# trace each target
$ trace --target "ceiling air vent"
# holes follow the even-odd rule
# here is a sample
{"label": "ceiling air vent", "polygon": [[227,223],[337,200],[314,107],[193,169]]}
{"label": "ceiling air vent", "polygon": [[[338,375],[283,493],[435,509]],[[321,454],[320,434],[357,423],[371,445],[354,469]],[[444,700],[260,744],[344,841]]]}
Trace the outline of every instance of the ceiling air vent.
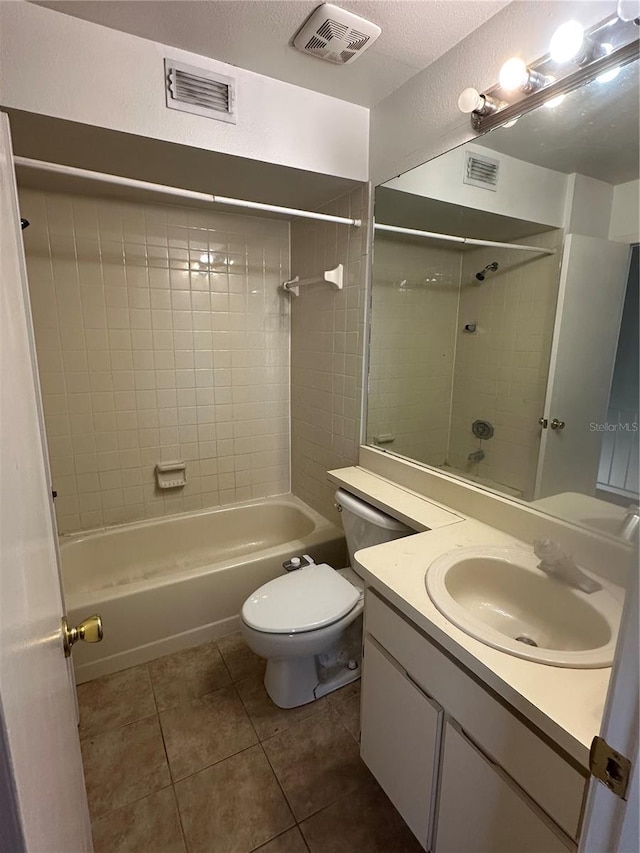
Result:
{"label": "ceiling air vent", "polygon": [[232,123],[236,123],[235,80],[226,76],[191,66],[166,58],[165,65],[166,104],[168,108]]}
{"label": "ceiling air vent", "polygon": [[373,44],[382,31],[379,26],[328,2],[317,8],[306,21],[293,39],[293,46],[302,52],[339,65],[343,65],[352,62]]}
{"label": "ceiling air vent", "polygon": [[499,161],[470,152],[466,152],[465,165],[465,171],[463,181],[465,184],[486,189],[493,191],[497,191],[499,168]]}

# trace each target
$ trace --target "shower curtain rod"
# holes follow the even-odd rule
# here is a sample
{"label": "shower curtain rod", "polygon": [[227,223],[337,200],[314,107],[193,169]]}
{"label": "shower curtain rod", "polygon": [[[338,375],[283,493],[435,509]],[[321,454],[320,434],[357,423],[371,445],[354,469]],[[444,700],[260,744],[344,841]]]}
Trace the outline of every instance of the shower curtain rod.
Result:
{"label": "shower curtain rod", "polygon": [[552,255],[556,253],[556,249],[549,249],[520,244],[492,241],[463,237],[394,226],[378,223],[374,223],[374,229],[377,230],[435,239],[469,245],[482,246],[498,248],[504,248]]}
{"label": "shower curtain rod", "polygon": [[94,180],[126,187],[176,196],[181,198],[287,215],[303,218],[331,222],[359,227],[363,224],[361,219],[343,217],[286,207],[232,198],[195,191],[134,179],[58,164],[18,156],[14,156],[14,165],[65,175]]}

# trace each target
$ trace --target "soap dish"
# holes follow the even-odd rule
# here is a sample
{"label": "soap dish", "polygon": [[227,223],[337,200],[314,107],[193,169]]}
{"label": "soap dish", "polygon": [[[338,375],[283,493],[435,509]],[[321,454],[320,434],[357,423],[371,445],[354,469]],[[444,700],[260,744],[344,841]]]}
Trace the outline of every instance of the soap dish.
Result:
{"label": "soap dish", "polygon": [[158,488],[163,489],[170,489],[183,487],[187,484],[186,473],[186,464],[183,460],[174,462],[158,463],[155,468],[155,472]]}

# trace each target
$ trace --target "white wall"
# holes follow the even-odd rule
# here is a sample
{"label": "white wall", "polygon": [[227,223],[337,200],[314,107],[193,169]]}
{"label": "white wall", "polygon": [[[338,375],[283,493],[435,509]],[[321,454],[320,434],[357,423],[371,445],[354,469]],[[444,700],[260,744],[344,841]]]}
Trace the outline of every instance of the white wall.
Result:
{"label": "white wall", "polygon": [[613,241],[631,243],[640,241],[640,179],[614,187],[609,234],[609,239]]}
{"label": "white wall", "polygon": [[[181,144],[357,180],[367,180],[369,109],[203,57],[104,27],[24,2],[0,2],[0,104],[8,107]],[[237,78],[238,121],[236,125],[166,109],[163,80],[165,56]]]}
{"label": "white wall", "polygon": [[589,2],[536,2],[519,0],[510,4],[442,57],[376,106],[371,112],[371,174],[375,184],[385,181],[474,137],[468,117],[459,112],[457,105],[458,93],[470,85],[482,90],[496,84],[501,65],[510,56],[519,55],[526,61],[532,61],[547,53],[549,41],[556,27],[570,18],[575,18],[588,27],[617,10],[614,0]]}
{"label": "white wall", "polygon": [[[477,209],[534,222],[560,227],[564,225],[567,176],[476,145],[467,144],[446,153],[435,161],[429,161],[386,183],[387,187]],[[497,191],[493,191],[464,184],[465,155],[467,150],[500,162]]]}
{"label": "white wall", "polygon": [[613,193],[613,185],[577,173],[568,176],[566,221],[564,226],[567,233],[573,233],[591,237],[607,238],[612,209]]}

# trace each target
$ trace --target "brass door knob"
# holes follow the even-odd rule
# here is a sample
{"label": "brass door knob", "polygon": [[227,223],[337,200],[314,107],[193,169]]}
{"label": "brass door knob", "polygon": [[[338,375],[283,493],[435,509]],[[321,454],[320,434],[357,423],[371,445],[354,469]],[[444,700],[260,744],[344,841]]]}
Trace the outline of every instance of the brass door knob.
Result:
{"label": "brass door knob", "polygon": [[564,429],[565,425],[565,422],[556,418],[554,418],[551,422],[550,426],[552,430],[560,430]]}
{"label": "brass door knob", "polygon": [[62,628],[65,657],[69,657],[71,653],[73,645],[79,640],[86,642],[93,643],[100,642],[103,638],[103,629],[101,617],[97,613],[83,620],[77,627],[70,628],[66,617],[62,617]]}

